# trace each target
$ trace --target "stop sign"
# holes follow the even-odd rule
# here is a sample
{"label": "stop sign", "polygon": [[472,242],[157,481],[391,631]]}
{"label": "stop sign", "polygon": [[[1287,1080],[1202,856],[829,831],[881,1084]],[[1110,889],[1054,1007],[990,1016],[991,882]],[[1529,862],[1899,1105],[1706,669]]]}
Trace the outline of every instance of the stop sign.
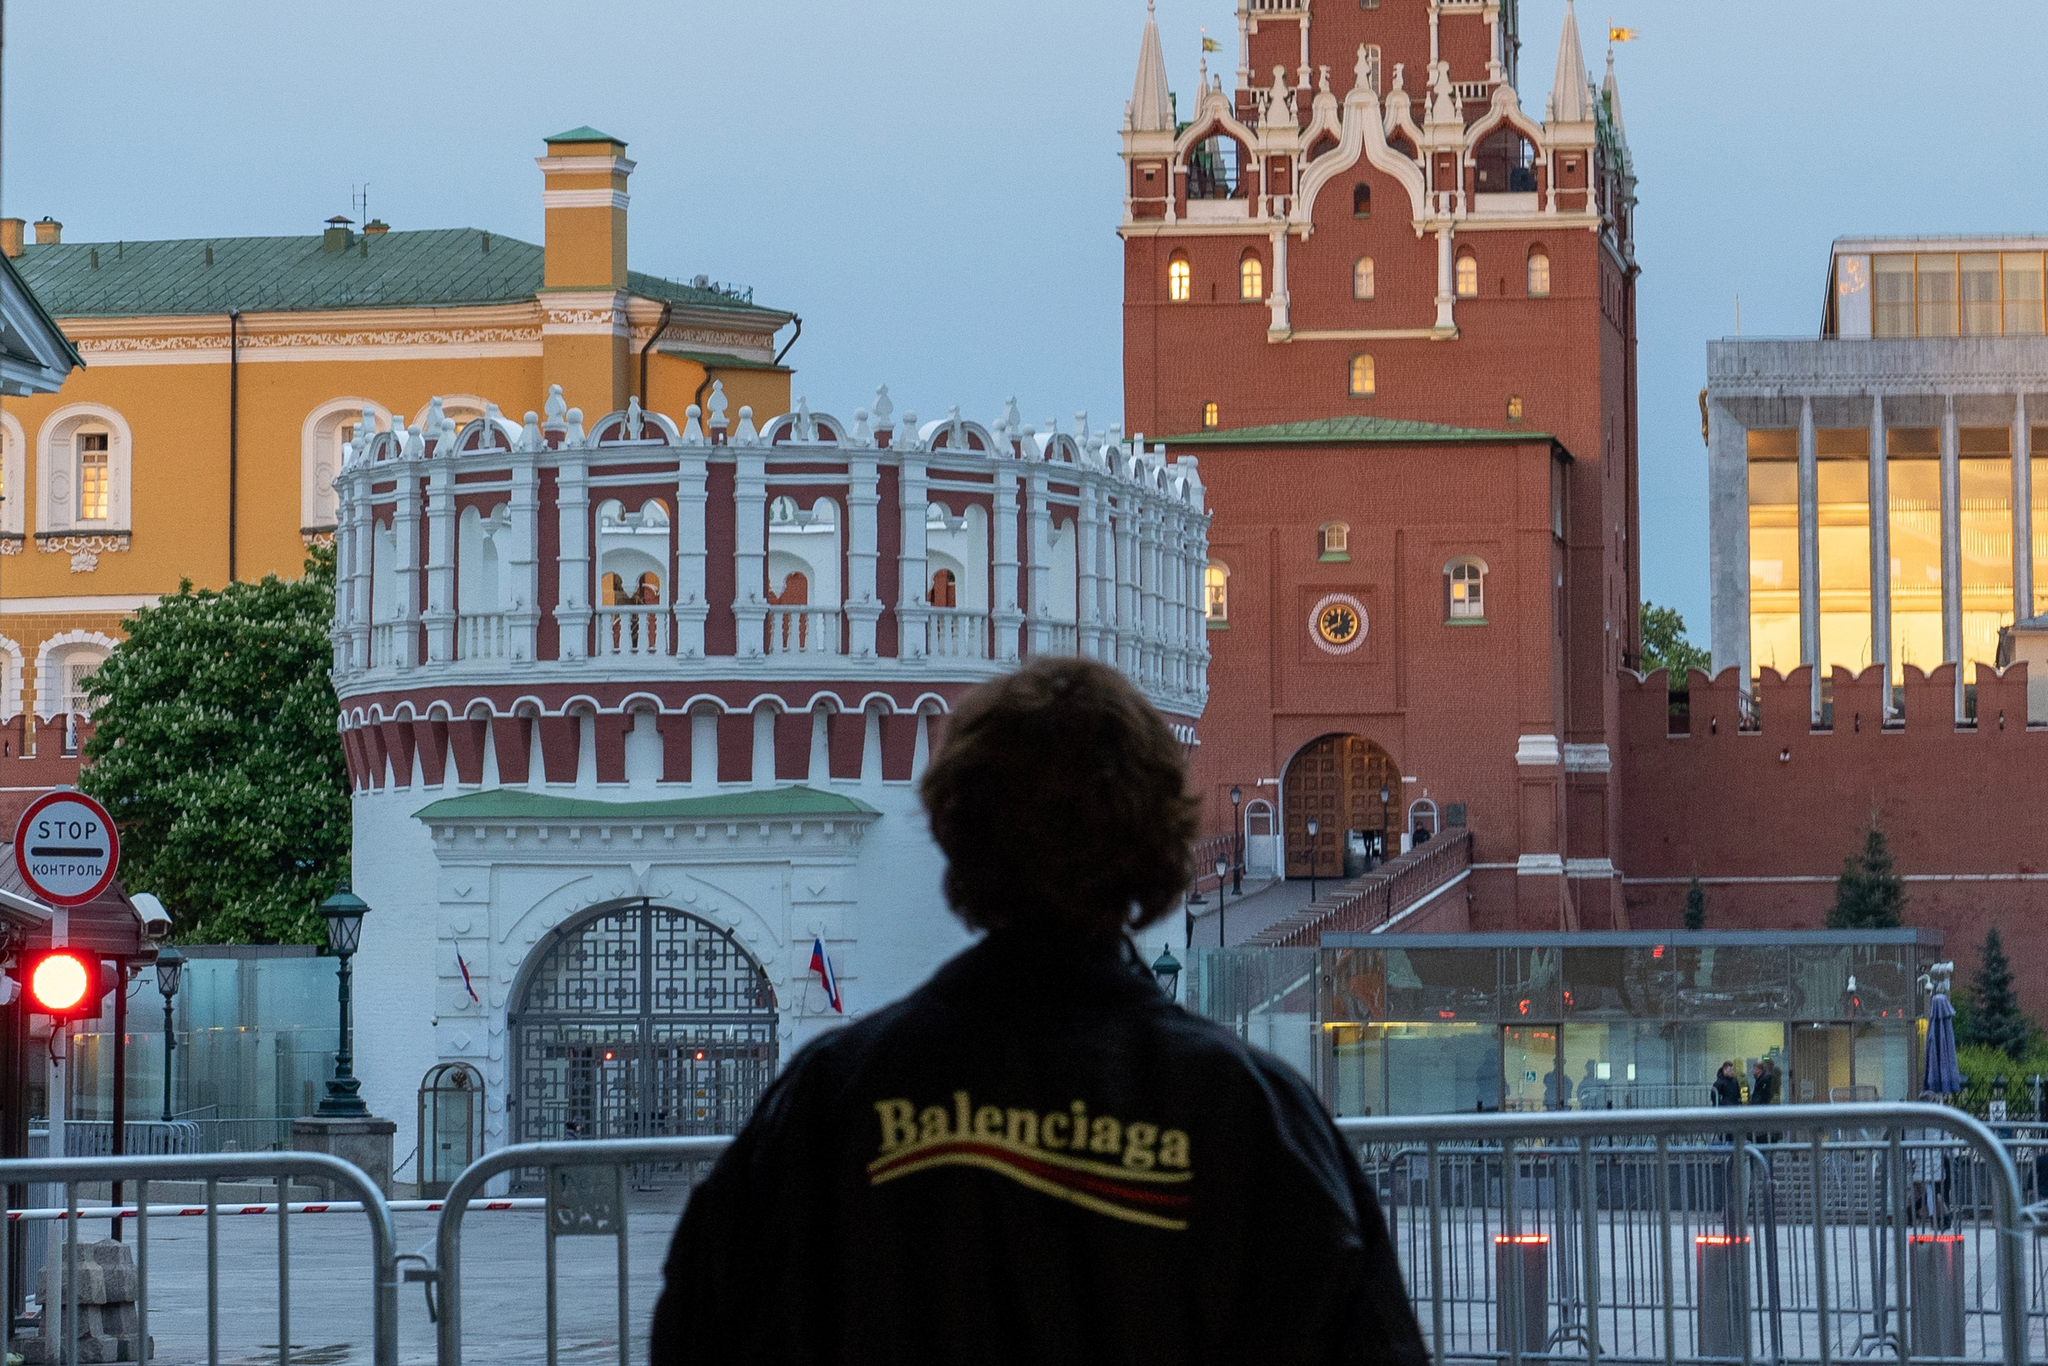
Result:
{"label": "stop sign", "polygon": [[92,901],[112,883],[118,866],[119,842],[115,825],[106,809],[93,799],[75,791],[55,791],[38,798],[24,813],[15,831],[14,854],[18,870],[31,891],[53,906],[76,906]]}

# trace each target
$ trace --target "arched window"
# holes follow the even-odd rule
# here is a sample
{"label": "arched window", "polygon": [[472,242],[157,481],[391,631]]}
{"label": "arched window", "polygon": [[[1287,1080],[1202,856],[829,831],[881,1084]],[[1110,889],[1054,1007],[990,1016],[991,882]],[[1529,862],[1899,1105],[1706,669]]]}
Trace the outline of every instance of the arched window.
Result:
{"label": "arched window", "polygon": [[1204,404],[1202,419],[1202,424],[1205,429],[1216,429],[1219,424],[1219,406],[1214,400]]}
{"label": "arched window", "polygon": [[1318,543],[1320,561],[1348,562],[1348,524],[1340,521],[1324,523],[1319,529]]}
{"label": "arched window", "polygon": [[43,505],[37,519],[42,530],[58,531],[77,529],[99,532],[128,529],[131,443],[127,425],[114,410],[97,405],[77,404],[58,410],[45,421],[39,440],[38,483]]}
{"label": "arched window", "polygon": [[1522,397],[1518,394],[1510,394],[1507,403],[1507,418],[1512,421],[1518,421],[1522,419],[1524,414],[1524,407]]}
{"label": "arched window", "polygon": [[1452,622],[1482,623],[1485,619],[1484,596],[1485,563],[1473,557],[1459,557],[1445,566],[1446,598],[1446,618]]}
{"label": "arched window", "polygon": [[1461,298],[1477,297],[1479,287],[1476,257],[1469,252],[1458,255],[1455,270],[1455,294]]}
{"label": "arched window", "polygon": [[316,407],[308,416],[301,430],[301,531],[310,533],[330,530],[336,525],[338,498],[332,482],[342,467],[342,447],[353,441],[363,422],[366,409],[374,429],[389,427],[392,415],[381,405],[355,396],[333,399]]}
{"label": "arched window", "polygon": [[949,609],[957,606],[957,578],[951,569],[940,568],[933,574],[929,596],[930,606]]}
{"label": "arched window", "polygon": [[1355,263],[1353,274],[1353,288],[1354,298],[1358,300],[1372,300],[1375,296],[1375,270],[1373,258],[1369,257],[1360,257]]}
{"label": "arched window", "polygon": [[1227,623],[1229,614],[1228,607],[1228,596],[1229,568],[1220,562],[1211,560],[1205,566],[1203,579],[1204,589],[1205,618],[1212,625]]}
{"label": "arched window", "polygon": [[608,572],[601,575],[601,606],[614,606],[623,605],[625,601],[625,589],[621,574]]}
{"label": "arched window", "polygon": [[1359,354],[1352,357],[1349,370],[1349,394],[1354,397],[1373,396],[1376,392],[1376,376],[1374,358],[1369,354]]}
{"label": "arched window", "polygon": [[1352,210],[1354,218],[1369,218],[1371,213],[1371,190],[1369,184],[1361,182],[1354,186],[1352,201]]}
{"label": "arched window", "polygon": [[1174,302],[1187,302],[1191,296],[1191,266],[1183,254],[1176,252],[1170,260],[1167,274],[1169,299]]}
{"label": "arched window", "polygon": [[1547,253],[1540,247],[1532,250],[1528,256],[1527,291],[1530,297],[1547,297],[1551,290],[1550,262]]}
{"label": "arched window", "polygon": [[0,412],[0,534],[18,540],[26,531],[25,431],[12,412]]}
{"label": "arched window", "polygon": [[767,600],[773,605],[792,606],[808,605],[809,587],[808,576],[800,571],[792,571],[784,574],[782,587],[779,592],[771,590],[767,593]]}
{"label": "arched window", "polygon": [[1204,139],[1191,149],[1187,162],[1187,194],[1190,199],[1230,199],[1238,196],[1241,186],[1242,149],[1234,138],[1218,133]]}
{"label": "arched window", "polygon": [[1240,269],[1241,299],[1245,301],[1257,301],[1263,299],[1264,294],[1262,261],[1256,253],[1247,251],[1241,261]]}

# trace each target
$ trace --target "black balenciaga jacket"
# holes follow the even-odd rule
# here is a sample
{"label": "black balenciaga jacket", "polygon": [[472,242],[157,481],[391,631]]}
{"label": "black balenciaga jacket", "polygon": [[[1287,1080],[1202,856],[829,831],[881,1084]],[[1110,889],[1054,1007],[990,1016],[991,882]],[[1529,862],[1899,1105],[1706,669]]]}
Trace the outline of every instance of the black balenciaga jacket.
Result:
{"label": "black balenciaga jacket", "polygon": [[1290,1069],[1164,1000],[1130,951],[1085,956],[1011,932],[995,935],[953,959],[912,996],[804,1049],[765,1095],[751,1121],[691,1200],[672,1244],[652,1331],[652,1364],[921,1363],[1384,1363],[1423,1366],[1427,1358],[1380,1212],[1360,1169],[1312,1093]]}

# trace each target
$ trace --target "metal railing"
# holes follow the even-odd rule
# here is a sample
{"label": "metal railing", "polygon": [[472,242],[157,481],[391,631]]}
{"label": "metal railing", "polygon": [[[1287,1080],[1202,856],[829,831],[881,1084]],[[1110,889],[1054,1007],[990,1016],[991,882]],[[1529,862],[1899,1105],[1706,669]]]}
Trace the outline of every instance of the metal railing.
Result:
{"label": "metal railing", "polygon": [[[62,1338],[62,1361],[73,1366],[80,1360],[79,1185],[135,1182],[135,1259],[136,1285],[134,1331],[122,1345],[131,1361],[149,1360],[149,1228],[163,1208],[151,1206],[147,1193],[151,1181],[197,1180],[205,1182],[207,1361],[215,1366],[220,1362],[220,1291],[218,1186],[222,1180],[274,1180],[278,1186],[278,1361],[284,1366],[290,1362],[290,1177],[313,1174],[354,1195],[370,1227],[374,1364],[397,1366],[397,1287],[395,1230],[390,1209],[376,1184],[357,1167],[330,1155],[308,1152],[279,1152],[0,1160],[0,1188],[19,1183],[50,1183],[65,1186],[60,1305],[42,1307],[41,1330],[46,1339],[53,1329]],[[12,1350],[12,1315],[0,1311],[0,1361]],[[9,1284],[8,1239],[0,1236],[0,1288]]]}
{"label": "metal railing", "polygon": [[1563,1357],[1648,1363],[1709,1360],[1831,1363],[1879,1354],[1899,1361],[1960,1360],[2024,1366],[2033,1312],[2021,1184],[2008,1148],[1976,1119],[1943,1106],[1877,1104],[1779,1106],[1763,1111],[1660,1110],[1338,1120],[1373,1181],[1434,1361],[1522,1362]]}
{"label": "metal railing", "polygon": [[1361,877],[1339,885],[1307,907],[1279,921],[1246,942],[1254,947],[1315,947],[1325,932],[1372,932],[1468,871],[1471,861],[1471,836],[1469,828],[1455,827],[1407,851]]}
{"label": "metal railing", "polygon": [[428,1279],[438,1288],[437,1351],[439,1366],[459,1366],[462,1356],[461,1250],[464,1214],[495,1176],[524,1169],[543,1169],[546,1174],[545,1275],[546,1349],[549,1366],[557,1362],[556,1240],[566,1236],[614,1236],[617,1242],[617,1329],[620,1366],[630,1366],[631,1337],[625,1172],[627,1168],[713,1161],[731,1141],[730,1136],[554,1142],[514,1145],[486,1155],[463,1171],[450,1188],[437,1226],[435,1267],[432,1271],[408,1272],[408,1279]]}

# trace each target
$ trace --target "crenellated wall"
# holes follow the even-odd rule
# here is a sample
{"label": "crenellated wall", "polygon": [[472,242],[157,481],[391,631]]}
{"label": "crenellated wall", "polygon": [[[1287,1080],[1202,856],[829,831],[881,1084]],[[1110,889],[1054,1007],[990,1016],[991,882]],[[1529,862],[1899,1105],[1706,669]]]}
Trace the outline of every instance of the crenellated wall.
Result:
{"label": "crenellated wall", "polygon": [[[1907,922],[1944,929],[1949,950],[1968,971],[1988,927],[1998,923],[2010,941],[2027,933],[2048,901],[2048,809],[2030,799],[2048,762],[2048,726],[2028,726],[2026,666],[1976,671],[1974,723],[1960,722],[1954,664],[1904,669],[1904,718],[1884,725],[1881,670],[1833,670],[1831,728],[1813,725],[1810,669],[1760,673],[1752,724],[1736,670],[1690,673],[1688,716],[1675,719],[1664,672],[1620,675],[1622,745],[1616,757],[1623,793],[1619,854],[1631,923],[1641,928],[1679,925],[1688,882],[1697,875],[1705,888],[1710,928],[1820,928],[1846,855],[1860,850],[1873,819],[1883,828],[1908,891]],[[2021,952],[2014,955],[2030,1009],[2048,1009],[2048,960]]]}

